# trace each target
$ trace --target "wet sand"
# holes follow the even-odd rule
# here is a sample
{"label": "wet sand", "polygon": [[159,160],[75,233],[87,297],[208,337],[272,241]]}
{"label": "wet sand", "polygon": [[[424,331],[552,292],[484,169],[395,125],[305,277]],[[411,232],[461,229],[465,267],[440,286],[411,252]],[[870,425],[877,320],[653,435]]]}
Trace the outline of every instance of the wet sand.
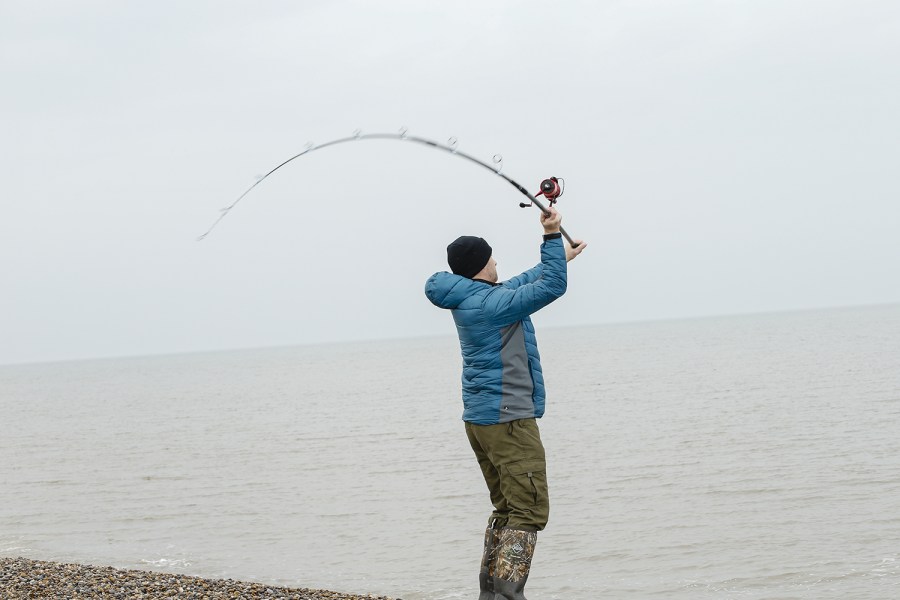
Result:
{"label": "wet sand", "polygon": [[0,558],[0,597],[12,599],[27,598],[55,598],[145,599],[166,598],[214,600],[235,599],[347,600],[399,600],[383,596],[350,594],[302,588],[291,588],[230,580],[212,579],[150,571],[126,570],[107,567],[39,561],[22,558]]}

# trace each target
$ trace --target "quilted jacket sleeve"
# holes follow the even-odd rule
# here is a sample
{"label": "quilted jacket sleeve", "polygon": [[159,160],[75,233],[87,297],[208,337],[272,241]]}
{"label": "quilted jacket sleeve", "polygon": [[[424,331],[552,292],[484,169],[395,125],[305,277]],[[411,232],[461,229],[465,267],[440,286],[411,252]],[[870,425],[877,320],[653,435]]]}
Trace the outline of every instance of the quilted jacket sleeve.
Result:
{"label": "quilted jacket sleeve", "polygon": [[519,278],[540,268],[539,276],[533,281],[520,283],[517,287],[512,288],[505,285],[495,287],[485,300],[484,311],[489,314],[492,324],[501,327],[523,319],[551,303],[565,293],[567,285],[566,255],[561,236],[544,240],[541,246],[541,266],[521,274]]}
{"label": "quilted jacket sleeve", "polygon": [[506,281],[502,282],[503,286],[514,289],[524,284],[531,283],[537,280],[541,276],[543,268],[542,264],[539,264],[531,269],[527,270],[520,274]]}

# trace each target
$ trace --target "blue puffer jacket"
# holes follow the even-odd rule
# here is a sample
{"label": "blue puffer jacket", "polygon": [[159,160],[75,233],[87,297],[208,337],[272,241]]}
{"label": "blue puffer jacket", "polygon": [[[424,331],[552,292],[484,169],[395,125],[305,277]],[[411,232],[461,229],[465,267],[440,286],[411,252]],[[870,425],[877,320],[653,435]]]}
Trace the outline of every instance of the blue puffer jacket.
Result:
{"label": "blue puffer jacket", "polygon": [[445,272],[436,273],[426,282],[425,293],[431,302],[441,308],[450,309],[457,327],[463,359],[462,390],[464,407],[463,420],[480,425],[498,424],[524,418],[542,417],[545,404],[545,390],[534,328],[529,315],[549,304],[565,293],[567,282],[565,249],[559,234],[546,236],[541,248],[541,264],[507,281],[494,284]]}

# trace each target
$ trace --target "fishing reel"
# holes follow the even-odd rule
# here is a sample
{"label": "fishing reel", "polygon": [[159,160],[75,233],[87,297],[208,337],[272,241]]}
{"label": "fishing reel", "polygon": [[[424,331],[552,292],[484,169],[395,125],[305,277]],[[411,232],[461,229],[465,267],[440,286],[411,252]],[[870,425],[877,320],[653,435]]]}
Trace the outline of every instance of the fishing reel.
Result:
{"label": "fishing reel", "polygon": [[[550,177],[542,181],[540,185],[540,191],[534,195],[537,197],[543,196],[548,200],[551,207],[557,202],[559,197],[563,194],[565,186],[564,178]],[[527,203],[520,203],[520,207],[525,208],[530,207],[534,204],[531,202]]]}

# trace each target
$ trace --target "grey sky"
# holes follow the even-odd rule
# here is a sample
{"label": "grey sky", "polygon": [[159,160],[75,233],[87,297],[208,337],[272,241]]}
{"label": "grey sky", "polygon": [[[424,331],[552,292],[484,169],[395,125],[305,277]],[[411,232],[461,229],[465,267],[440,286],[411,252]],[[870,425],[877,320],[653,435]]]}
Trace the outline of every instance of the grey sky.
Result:
{"label": "grey sky", "polygon": [[446,154],[398,142],[368,141],[322,150],[297,161],[261,184],[200,244],[193,240],[259,175],[313,141],[398,128],[441,141],[455,135],[463,150],[487,160],[501,152],[506,173],[532,188],[550,174],[565,177],[568,189],[559,206],[568,230],[591,246],[571,267],[569,295],[534,318],[538,327],[900,301],[900,178],[900,3],[889,1],[817,1],[409,2],[4,2],[0,10],[2,217],[0,221],[0,363],[453,333],[449,315],[432,307],[421,292],[426,277],[445,268],[445,245],[459,234],[482,235],[492,242],[503,278],[534,265],[538,258],[538,211],[518,209],[519,195],[498,177]]}

